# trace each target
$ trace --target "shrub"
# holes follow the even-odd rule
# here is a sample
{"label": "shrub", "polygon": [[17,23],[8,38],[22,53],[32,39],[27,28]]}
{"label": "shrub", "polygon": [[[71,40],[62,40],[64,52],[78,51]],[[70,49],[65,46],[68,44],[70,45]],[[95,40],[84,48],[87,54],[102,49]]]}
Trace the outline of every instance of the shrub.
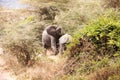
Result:
{"label": "shrub", "polygon": [[44,52],[40,44],[41,44],[40,39],[41,41],[41,34],[44,27],[43,25],[37,22],[38,23],[33,22],[35,21],[34,17],[30,17],[32,16],[29,17],[24,20],[20,20],[22,21],[18,22],[15,24],[8,27],[3,28],[3,30],[1,27],[1,31],[0,34],[2,34],[1,36],[2,38],[0,39],[1,41],[1,46],[2,44],[5,48],[6,49],[10,51],[10,55],[14,55],[17,59],[19,63],[25,66],[32,65],[34,61],[39,57],[36,56]]}
{"label": "shrub", "polygon": [[7,49],[10,50],[11,54],[12,52],[12,55],[16,56],[19,63],[25,66],[29,66],[34,64],[33,63],[36,59],[37,61],[37,55],[38,55],[43,52],[43,51],[40,45],[36,43],[39,43],[31,40],[20,40],[15,42],[14,42],[7,45],[6,46]]}
{"label": "shrub", "polygon": [[60,12],[59,11],[55,6],[48,6],[50,7],[46,7],[40,8],[40,12],[41,20],[54,20],[56,15]]}
{"label": "shrub", "polygon": [[[91,67],[91,66],[95,65],[94,61],[103,65],[95,64],[100,68],[107,66],[109,63],[109,58],[113,58],[119,56],[118,53],[120,50],[120,35],[119,37],[120,29],[120,25],[118,17],[114,16],[111,14],[106,16],[106,15],[100,17],[95,21],[91,21],[87,26],[82,29],[79,30],[74,36],[73,43],[71,43],[68,47],[68,52],[67,52],[69,57],[66,63],[65,71],[68,75],[69,72],[70,74],[74,72],[75,70],[76,69],[80,67],[82,68],[82,66],[84,71],[81,71],[89,74],[89,73],[95,70],[95,68]],[[84,70],[84,68],[86,65],[87,67]],[[115,56],[116,55],[118,56]],[[105,58],[106,57],[108,58]]]}
{"label": "shrub", "polygon": [[[74,40],[76,44],[76,46],[80,47],[78,48],[82,50],[78,51],[79,52],[83,52],[87,51],[87,50],[84,51],[85,47],[86,49],[87,47],[89,48],[91,47],[93,49],[91,49],[87,52],[91,52],[89,51],[93,50],[96,51],[97,54],[105,55],[106,54],[112,54],[116,52],[117,51],[119,51],[120,47],[120,35],[119,37],[120,29],[120,24],[118,19],[114,17],[104,16],[99,18],[95,21],[93,21],[83,29],[82,29],[76,34],[75,35],[75,40]],[[72,48],[71,46],[71,51],[73,48],[74,47],[75,47],[74,45]],[[92,51],[91,53],[93,53]],[[83,47],[84,45],[84,48]],[[90,47],[89,47],[88,46],[90,46]]]}

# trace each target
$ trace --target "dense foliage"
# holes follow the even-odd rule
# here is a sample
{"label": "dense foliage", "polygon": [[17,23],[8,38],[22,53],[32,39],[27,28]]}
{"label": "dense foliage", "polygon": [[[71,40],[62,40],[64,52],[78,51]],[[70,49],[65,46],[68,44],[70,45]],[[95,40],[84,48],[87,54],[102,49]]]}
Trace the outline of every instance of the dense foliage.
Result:
{"label": "dense foliage", "polygon": [[[87,76],[88,75],[98,70],[106,67],[110,67],[114,65],[112,64],[111,66],[111,61],[113,60],[115,65],[116,64],[119,65],[119,66],[116,67],[119,67],[120,65],[117,63],[117,60],[119,60],[120,54],[120,35],[119,37],[120,29],[120,24],[118,15],[116,15],[114,13],[110,13],[110,15],[105,15],[100,17],[96,20],[91,21],[89,24],[82,29],[79,30],[74,36],[73,43],[68,46],[68,52],[69,58],[68,58],[66,67],[64,68],[66,72],[66,74],[74,74],[72,73],[79,75],[77,74],[81,75],[83,74]],[[98,80],[108,80],[108,78],[112,75],[104,73],[106,74],[103,75],[106,75],[106,78],[100,78],[100,76],[96,76],[101,79]],[[100,75],[103,73],[97,73]],[[115,15],[113,16],[113,14]]]}
{"label": "dense foliage", "polygon": [[[90,24],[89,24],[85,27],[79,31],[74,35],[74,40],[73,44],[70,45],[76,44],[74,45],[79,45],[79,48],[84,47],[82,46],[86,46],[84,48],[87,48],[87,46],[90,46],[89,49],[91,46],[92,50],[91,48],[89,52],[93,50],[97,52],[94,53],[101,54],[112,54],[120,50],[120,35],[119,37],[120,29],[120,23],[118,17],[114,16],[112,16],[112,12],[109,16],[103,16],[99,17],[96,21],[91,21]],[[84,52],[83,49],[79,52]],[[85,42],[87,43],[83,44]],[[88,45],[88,44],[92,44],[90,45]],[[87,44],[87,45],[84,45],[86,44]],[[72,47],[71,49],[73,49]]]}

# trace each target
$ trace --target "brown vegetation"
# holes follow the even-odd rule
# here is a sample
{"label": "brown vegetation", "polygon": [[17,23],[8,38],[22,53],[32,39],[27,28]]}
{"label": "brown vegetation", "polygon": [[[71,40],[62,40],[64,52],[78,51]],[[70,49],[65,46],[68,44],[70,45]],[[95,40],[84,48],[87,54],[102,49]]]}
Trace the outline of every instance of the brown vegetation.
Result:
{"label": "brown vegetation", "polygon": [[[120,0],[22,0],[24,1],[31,4],[33,7],[29,9],[12,10],[8,9],[0,8],[0,24],[0,37],[0,45],[1,47],[1,44],[5,51],[5,55],[0,55],[6,63],[4,65],[0,66],[0,70],[2,66],[3,71],[5,71],[9,72],[15,76],[17,80],[84,80],[88,79],[93,80],[119,80],[120,68],[116,62],[117,58],[119,58],[119,53],[114,53],[118,50],[115,51],[114,46],[109,45],[105,45],[98,47],[97,48],[95,43],[91,41],[91,38],[86,35],[79,39],[78,43],[74,44],[70,49],[68,45],[68,51],[66,51],[67,55],[60,57],[62,56],[53,56],[59,60],[57,60],[50,57],[52,56],[41,56],[44,52],[44,50],[41,46],[41,34],[45,27],[51,24],[57,24],[63,27],[63,28],[65,32],[73,35],[74,34],[81,28],[85,27],[84,26],[89,24],[91,20],[96,20],[96,18],[102,15],[108,15],[110,11],[115,13],[118,8],[119,10],[120,4],[119,6]],[[109,37],[103,36],[100,40],[99,44],[108,41]],[[115,67],[112,67],[112,65],[115,65]],[[67,61],[66,59],[67,56]]]}
{"label": "brown vegetation", "polygon": [[111,76],[120,76],[120,66],[116,66],[118,67],[110,67],[101,69],[91,74],[87,77],[88,79],[89,80],[109,80]]}

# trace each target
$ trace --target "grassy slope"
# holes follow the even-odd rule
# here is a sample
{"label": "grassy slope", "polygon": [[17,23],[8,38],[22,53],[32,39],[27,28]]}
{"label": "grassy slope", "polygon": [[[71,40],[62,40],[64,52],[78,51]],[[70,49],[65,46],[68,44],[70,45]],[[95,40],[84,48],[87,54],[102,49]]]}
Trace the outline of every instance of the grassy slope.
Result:
{"label": "grassy slope", "polygon": [[[8,71],[12,72],[13,75],[15,75],[17,80],[54,80],[52,79],[59,80],[78,80],[82,79],[101,80],[105,80],[100,77],[104,75],[104,76],[109,75],[109,71],[110,69],[112,74],[118,74],[117,70],[119,70],[119,66],[115,66],[117,64],[119,65],[119,62],[113,65],[112,67],[104,68],[97,70],[99,66],[104,65],[102,64],[106,65],[106,59],[98,63],[96,62],[92,62],[96,65],[92,67],[97,71],[92,73],[88,75],[87,76],[84,70],[88,70],[89,69],[89,65],[88,63],[84,63],[82,64],[83,66],[77,70],[75,71],[77,72],[72,75],[69,74],[65,75],[61,75],[64,73],[63,68],[66,64],[64,63],[66,59],[59,57],[60,61],[56,62],[52,59],[48,57],[38,57],[41,53],[45,52],[44,51],[41,47],[40,43],[41,37],[41,33],[44,28],[45,27],[50,24],[57,24],[63,26],[64,30],[68,33],[73,35],[76,31],[77,30],[83,27],[89,23],[89,22],[97,17],[106,13],[106,9],[104,9],[102,5],[101,7],[102,2],[99,0],[54,0],[56,1],[50,0],[44,0],[46,1],[38,0],[27,0],[25,1],[35,6],[36,6],[37,11],[39,7],[48,6],[53,5],[51,6],[56,6],[60,11],[60,13],[54,18],[56,19],[51,21],[49,20],[40,20],[39,13],[34,12],[30,12],[27,10],[17,10],[19,11],[13,10],[8,10],[0,9],[0,18],[0,22],[3,23],[0,27],[0,38],[1,36],[0,40],[0,46],[4,46],[5,50],[7,54],[3,55],[0,55],[1,56],[6,60],[6,64],[3,66],[6,66]],[[29,62],[29,67],[22,66],[16,58],[16,54],[21,53],[16,46],[16,45],[23,50],[27,51],[32,55],[31,59],[32,58]],[[111,80],[119,80],[119,78],[117,75],[113,75],[108,79]],[[83,59],[83,63],[84,61],[86,59]],[[116,60],[120,61],[119,59]],[[112,59],[109,60],[112,61]],[[79,72],[83,71],[82,72],[82,73]]]}

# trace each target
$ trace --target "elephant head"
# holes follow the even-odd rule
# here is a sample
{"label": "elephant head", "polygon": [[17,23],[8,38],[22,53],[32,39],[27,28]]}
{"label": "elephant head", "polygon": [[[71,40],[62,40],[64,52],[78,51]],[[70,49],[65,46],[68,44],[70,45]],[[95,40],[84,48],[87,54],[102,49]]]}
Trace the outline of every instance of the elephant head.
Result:
{"label": "elephant head", "polygon": [[61,29],[63,28],[59,27],[53,25],[48,28],[47,29],[47,33],[52,36],[56,38],[60,38],[62,35],[62,30]]}

